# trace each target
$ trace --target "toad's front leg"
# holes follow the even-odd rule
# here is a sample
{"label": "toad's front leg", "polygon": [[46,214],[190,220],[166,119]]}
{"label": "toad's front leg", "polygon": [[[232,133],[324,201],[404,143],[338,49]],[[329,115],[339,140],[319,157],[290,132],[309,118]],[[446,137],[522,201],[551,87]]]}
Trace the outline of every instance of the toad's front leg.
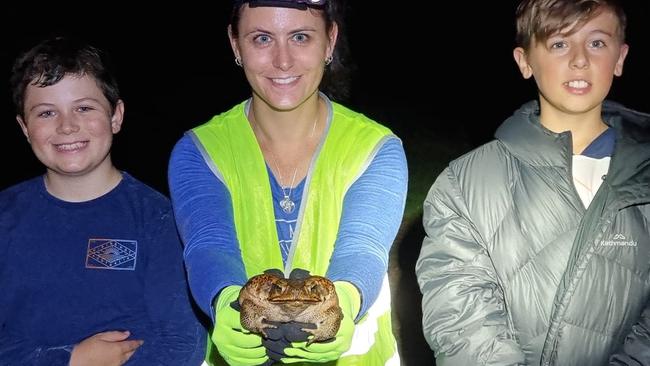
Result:
{"label": "toad's front leg", "polygon": [[264,338],[269,338],[265,330],[266,328],[276,328],[278,326],[268,323],[269,320],[266,315],[265,309],[253,303],[252,301],[244,300],[241,304],[240,319],[241,325],[248,330],[255,333],[262,334]]}
{"label": "toad's front leg", "polygon": [[316,325],[315,329],[307,328],[302,328],[303,331],[310,333],[314,336],[307,343],[307,345],[316,342],[326,341],[334,337],[338,331],[343,315],[340,307],[336,306],[331,308],[319,315],[315,322],[312,323]]}

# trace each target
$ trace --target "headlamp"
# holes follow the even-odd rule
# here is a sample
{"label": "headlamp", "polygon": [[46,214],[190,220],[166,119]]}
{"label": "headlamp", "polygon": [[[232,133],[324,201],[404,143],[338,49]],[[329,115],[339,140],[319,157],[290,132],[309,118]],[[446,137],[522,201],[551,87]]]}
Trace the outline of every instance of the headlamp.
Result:
{"label": "headlamp", "polygon": [[322,8],[326,4],[327,0],[235,0],[234,3],[235,6],[243,5],[244,3],[248,3],[250,7],[284,7],[305,10],[309,7],[318,8]]}

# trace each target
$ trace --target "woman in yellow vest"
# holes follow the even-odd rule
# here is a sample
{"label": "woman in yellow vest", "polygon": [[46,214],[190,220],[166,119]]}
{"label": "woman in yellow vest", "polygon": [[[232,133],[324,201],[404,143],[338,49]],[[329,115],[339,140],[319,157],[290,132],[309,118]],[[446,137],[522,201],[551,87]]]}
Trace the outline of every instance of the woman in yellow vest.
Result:
{"label": "woman in yellow vest", "polygon": [[[200,307],[214,322],[207,359],[208,364],[254,365],[282,363],[322,363],[334,365],[399,365],[399,357],[391,326],[390,294],[387,273],[389,251],[401,222],[407,187],[406,161],[400,140],[385,127],[331,100],[337,83],[329,83],[344,69],[341,60],[341,4],[336,0],[235,0],[228,32],[236,63],[243,69],[252,90],[252,97],[186,133],[174,148],[170,162],[169,183],[177,224],[185,245],[184,256],[192,292]],[[343,316],[339,330],[332,342],[272,342],[246,330],[240,324],[239,312],[231,306],[248,278],[273,268],[282,269],[285,275],[298,268],[326,277],[334,282]]]}

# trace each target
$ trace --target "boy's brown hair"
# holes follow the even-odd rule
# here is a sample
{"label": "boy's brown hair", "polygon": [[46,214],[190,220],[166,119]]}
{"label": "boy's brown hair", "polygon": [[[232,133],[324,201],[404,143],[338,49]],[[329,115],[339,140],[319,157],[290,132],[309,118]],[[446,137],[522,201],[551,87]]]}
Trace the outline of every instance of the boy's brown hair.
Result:
{"label": "boy's brown hair", "polygon": [[616,0],[523,0],[519,5],[516,12],[516,19],[517,33],[516,37],[517,45],[529,50],[533,41],[543,42],[553,35],[562,30],[571,27],[567,33],[569,35],[576,31],[583,25],[606,10],[611,10],[617,17],[619,21],[618,33],[622,42],[625,38],[626,16],[622,7]]}

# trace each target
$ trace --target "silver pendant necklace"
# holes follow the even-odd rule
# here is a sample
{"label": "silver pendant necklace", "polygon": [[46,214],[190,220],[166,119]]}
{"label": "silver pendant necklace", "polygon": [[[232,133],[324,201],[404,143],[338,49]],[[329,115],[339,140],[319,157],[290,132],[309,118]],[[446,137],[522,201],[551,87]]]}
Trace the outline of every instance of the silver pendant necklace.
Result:
{"label": "silver pendant necklace", "polygon": [[[287,214],[292,213],[295,209],[295,202],[291,199],[291,195],[294,187],[296,177],[299,163],[294,169],[294,170],[290,185],[289,184],[288,191],[283,183],[284,179],[282,173],[279,168],[276,157],[272,150],[268,149],[264,149],[260,143],[261,148],[269,152],[279,178],[278,182],[283,193],[283,199],[279,203],[282,210]],[[308,137],[310,140],[314,135],[318,119],[318,113],[312,128],[311,132]],[[257,127],[256,121],[253,128]]]}
{"label": "silver pendant necklace", "polygon": [[284,179],[282,174],[277,163],[274,153],[270,151],[275,167],[280,179],[279,184],[283,192],[284,198],[279,202],[280,206],[284,212],[288,214],[292,213],[295,209],[295,202],[291,198],[291,194],[294,186],[295,180],[297,173],[297,166],[294,170],[292,179],[288,189],[288,194],[286,187],[283,185]]}

